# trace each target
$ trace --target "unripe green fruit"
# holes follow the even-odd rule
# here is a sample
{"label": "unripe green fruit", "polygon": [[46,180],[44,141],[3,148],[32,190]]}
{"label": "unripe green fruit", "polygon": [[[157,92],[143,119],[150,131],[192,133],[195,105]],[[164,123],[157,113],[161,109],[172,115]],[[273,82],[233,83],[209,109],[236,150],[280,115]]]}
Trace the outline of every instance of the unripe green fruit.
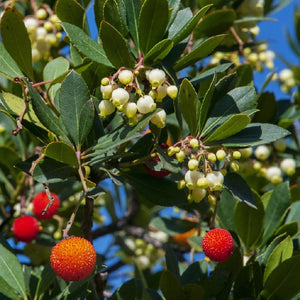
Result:
{"label": "unripe green fruit", "polygon": [[166,114],[165,110],[162,110],[158,112],[151,118],[150,122],[157,126],[159,128],[163,128],[165,126]]}
{"label": "unripe green fruit", "polygon": [[156,109],[156,104],[155,104],[153,99],[148,95],[144,95],[146,96],[139,98],[139,100],[137,102],[137,108],[140,113],[145,114],[152,112]]}
{"label": "unripe green fruit", "polygon": [[179,162],[183,162],[186,156],[184,152],[185,151],[180,150],[177,154],[176,152],[176,158],[178,161]]}
{"label": "unripe green fruit", "polygon": [[172,86],[168,86],[167,91],[168,96],[172,99],[175,100],[177,96],[178,92],[178,88],[174,85],[170,85]]}
{"label": "unripe green fruit", "polygon": [[190,159],[188,162],[188,166],[189,170],[190,170],[192,171],[197,169],[199,164],[198,160],[196,159]]}
{"label": "unripe green fruit", "polygon": [[41,55],[38,49],[34,48],[32,48],[32,60],[35,64],[37,62],[41,59]]}
{"label": "unripe green fruit", "polygon": [[196,138],[192,138],[194,139],[191,139],[189,143],[191,148],[196,149],[200,148],[199,147],[199,142]]}
{"label": "unripe green fruit", "polygon": [[123,84],[126,85],[130,83],[131,81],[132,83],[133,77],[133,73],[129,70],[124,70],[120,71],[120,72],[118,76],[118,80]]}
{"label": "unripe green fruit", "polygon": [[226,156],[226,152],[223,150],[221,149],[216,152],[216,156],[219,161],[223,160]]}
{"label": "unripe green fruit", "polygon": [[148,79],[152,87],[158,87],[162,84],[163,84],[166,79],[166,76],[164,71],[160,69],[152,69],[148,74]]}

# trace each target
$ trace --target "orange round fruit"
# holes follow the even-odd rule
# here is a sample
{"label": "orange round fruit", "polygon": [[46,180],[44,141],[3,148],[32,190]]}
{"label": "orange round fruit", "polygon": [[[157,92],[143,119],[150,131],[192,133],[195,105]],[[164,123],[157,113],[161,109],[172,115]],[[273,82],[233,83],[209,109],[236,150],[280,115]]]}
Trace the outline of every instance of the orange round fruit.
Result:
{"label": "orange round fruit", "polygon": [[219,228],[216,228],[211,230],[207,232],[202,241],[202,245],[203,251],[207,257],[214,261],[219,262],[221,262],[227,260],[232,254],[234,250],[234,243],[233,239],[231,235],[227,230]]}
{"label": "orange round fruit", "polygon": [[63,240],[56,244],[53,248],[51,252],[50,259],[51,265],[54,271],[58,276],[67,281],[79,281],[84,279],[92,273],[95,268],[96,262],[96,252],[92,243],[85,239],[80,237],[72,237]]}
{"label": "orange round fruit", "polygon": [[20,241],[26,242],[30,242],[35,239],[39,232],[39,225],[37,219],[31,216],[22,216],[15,219],[12,226],[12,230],[15,237]]}
{"label": "orange round fruit", "polygon": [[40,192],[34,197],[33,202],[33,211],[36,217],[40,219],[45,220],[52,218],[57,212],[59,208],[60,204],[60,201],[57,195],[53,193],[51,193],[51,195],[54,199],[53,203],[47,210],[43,215],[43,212],[49,202],[46,192]]}

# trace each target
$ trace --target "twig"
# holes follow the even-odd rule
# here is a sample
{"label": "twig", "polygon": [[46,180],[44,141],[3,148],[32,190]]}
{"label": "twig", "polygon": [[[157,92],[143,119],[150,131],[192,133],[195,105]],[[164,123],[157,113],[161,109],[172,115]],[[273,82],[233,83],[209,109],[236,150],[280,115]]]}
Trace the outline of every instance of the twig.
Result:
{"label": "twig", "polygon": [[45,208],[42,211],[42,215],[45,215],[46,214],[48,209],[52,206],[54,201],[54,197],[51,194],[48,184],[43,184],[45,192],[46,192],[47,197],[49,201]]}
{"label": "twig", "polygon": [[237,33],[233,26],[232,27],[231,25],[230,30],[232,34],[236,40],[239,46],[239,52],[241,56],[243,53],[244,42],[241,39]]}

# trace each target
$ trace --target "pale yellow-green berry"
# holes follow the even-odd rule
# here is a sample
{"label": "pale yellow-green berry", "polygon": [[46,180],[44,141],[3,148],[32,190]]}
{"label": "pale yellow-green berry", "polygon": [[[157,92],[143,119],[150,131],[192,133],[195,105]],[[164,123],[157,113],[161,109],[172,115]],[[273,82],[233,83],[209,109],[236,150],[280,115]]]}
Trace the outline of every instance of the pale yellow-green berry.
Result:
{"label": "pale yellow-green berry", "polygon": [[162,111],[158,111],[151,119],[150,122],[157,126],[159,128],[163,128],[165,126],[166,114],[165,110],[160,110]]}
{"label": "pale yellow-green berry", "polygon": [[148,79],[152,87],[158,87],[164,83],[166,79],[166,76],[164,71],[160,69],[152,69],[148,74]]}
{"label": "pale yellow-green berry", "polygon": [[128,102],[130,96],[128,92],[125,89],[121,88],[116,88],[118,89],[113,90],[111,98],[112,98],[113,105],[117,107],[118,106],[123,105]]}
{"label": "pale yellow-green berry", "polygon": [[133,77],[133,72],[129,70],[124,70],[120,71],[120,72],[118,76],[118,80],[123,84],[126,85],[130,83],[131,81],[132,83]]}
{"label": "pale yellow-green berry", "polygon": [[184,151],[180,150],[177,154],[176,152],[176,158],[178,162],[183,162],[186,156]]}
{"label": "pale yellow-green berry", "polygon": [[238,172],[239,170],[239,163],[236,161],[234,160],[230,162],[230,167],[233,171]]}
{"label": "pale yellow-green berry", "polygon": [[232,156],[233,158],[237,160],[241,158],[241,152],[239,151],[233,151]]}
{"label": "pale yellow-green berry", "polygon": [[178,180],[177,187],[179,190],[180,190],[184,188],[185,186],[185,181],[184,180],[180,180],[179,182]]}
{"label": "pale yellow-green berry", "polygon": [[137,107],[136,103],[132,102],[127,102],[129,103],[125,103],[123,107],[123,110],[125,114],[128,118],[132,118],[136,115],[137,111]]}
{"label": "pale yellow-green berry", "polygon": [[200,148],[199,147],[199,142],[196,138],[192,138],[189,142],[191,148],[196,149]]}
{"label": "pale yellow-green berry", "polygon": [[145,114],[152,112],[156,109],[156,105],[153,99],[149,95],[145,95],[145,96],[138,99],[137,104],[137,108],[140,113]]}
{"label": "pale yellow-green berry", "polygon": [[171,99],[175,100],[177,96],[178,92],[178,88],[174,85],[170,85],[169,87],[168,85],[167,92],[168,95]]}
{"label": "pale yellow-green berry", "polygon": [[192,195],[192,200],[196,203],[198,203],[205,198],[207,192],[205,191],[207,190],[197,187],[194,190],[193,188]]}
{"label": "pale yellow-green berry", "polygon": [[38,9],[36,13],[36,17],[41,20],[46,18],[47,17],[47,13],[45,9],[41,8],[39,9]]}
{"label": "pale yellow-green berry", "polygon": [[216,156],[219,161],[223,160],[226,156],[226,152],[222,149],[221,149],[216,152]]}
{"label": "pale yellow-green berry", "polygon": [[214,153],[210,153],[207,155],[207,159],[211,162],[216,162],[217,157],[216,156]]}
{"label": "pale yellow-green berry", "polygon": [[200,178],[204,177],[204,175],[198,171],[192,171],[188,170],[185,175],[185,180],[187,188],[191,190],[197,187],[197,182],[199,179]]}
{"label": "pale yellow-green berry", "polygon": [[203,178],[199,178],[197,182],[197,187],[199,187],[205,189],[209,187],[209,182],[207,178],[205,177],[201,177]]}
{"label": "pale yellow-green berry", "polygon": [[197,169],[199,164],[198,160],[196,159],[190,159],[188,162],[188,166],[189,170],[193,171]]}
{"label": "pale yellow-green berry", "polygon": [[102,100],[99,104],[100,117],[104,117],[103,118],[111,114],[115,111],[115,108],[113,104],[108,100]]}
{"label": "pale yellow-green berry", "polygon": [[296,161],[294,159],[290,158],[285,158],[287,159],[282,160],[280,164],[280,168],[288,175],[290,176],[294,174],[295,174],[296,170]]}

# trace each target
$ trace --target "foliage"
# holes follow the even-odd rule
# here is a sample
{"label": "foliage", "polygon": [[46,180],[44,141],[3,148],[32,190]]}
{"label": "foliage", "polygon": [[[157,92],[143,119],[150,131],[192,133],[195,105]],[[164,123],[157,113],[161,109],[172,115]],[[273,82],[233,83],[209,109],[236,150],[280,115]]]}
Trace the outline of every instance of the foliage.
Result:
{"label": "foliage", "polygon": [[[0,298],[7,299],[194,299],[295,299],[300,292],[298,280],[300,266],[299,249],[299,99],[300,68],[287,63],[292,72],[279,75],[278,79],[287,93],[287,99],[279,100],[265,89],[275,73],[273,63],[274,53],[267,49],[267,44],[256,38],[258,21],[268,20],[268,14],[284,5],[286,1],[191,0],[95,0],[19,1],[1,2],[0,83],[0,228],[1,232],[0,259]],[[113,241],[105,254],[97,248],[97,266],[90,276],[78,282],[66,282],[55,274],[49,263],[51,249],[60,239],[75,235],[96,241],[103,236],[111,235]],[[39,221],[42,228],[35,240],[19,248],[11,230],[14,219],[21,215],[32,214],[31,203],[35,195],[44,189],[58,194],[62,205],[54,218]],[[205,259],[196,260],[195,252],[202,252],[202,238],[207,231],[216,227],[227,229],[233,235],[235,250],[229,259],[218,263]],[[118,287],[110,294],[109,278],[124,264],[134,266],[132,278]],[[256,91],[253,73],[266,68],[274,70],[260,91]],[[299,57],[299,11],[295,8],[296,37],[287,32],[288,43]],[[87,7],[92,4],[94,9],[98,38],[92,38],[87,20]],[[164,207],[173,207],[176,213],[165,217],[161,212]],[[30,261],[29,265],[19,262],[17,254],[24,254]],[[105,265],[110,254],[119,260],[115,265]],[[191,261],[186,259],[185,253],[190,253]]]}

